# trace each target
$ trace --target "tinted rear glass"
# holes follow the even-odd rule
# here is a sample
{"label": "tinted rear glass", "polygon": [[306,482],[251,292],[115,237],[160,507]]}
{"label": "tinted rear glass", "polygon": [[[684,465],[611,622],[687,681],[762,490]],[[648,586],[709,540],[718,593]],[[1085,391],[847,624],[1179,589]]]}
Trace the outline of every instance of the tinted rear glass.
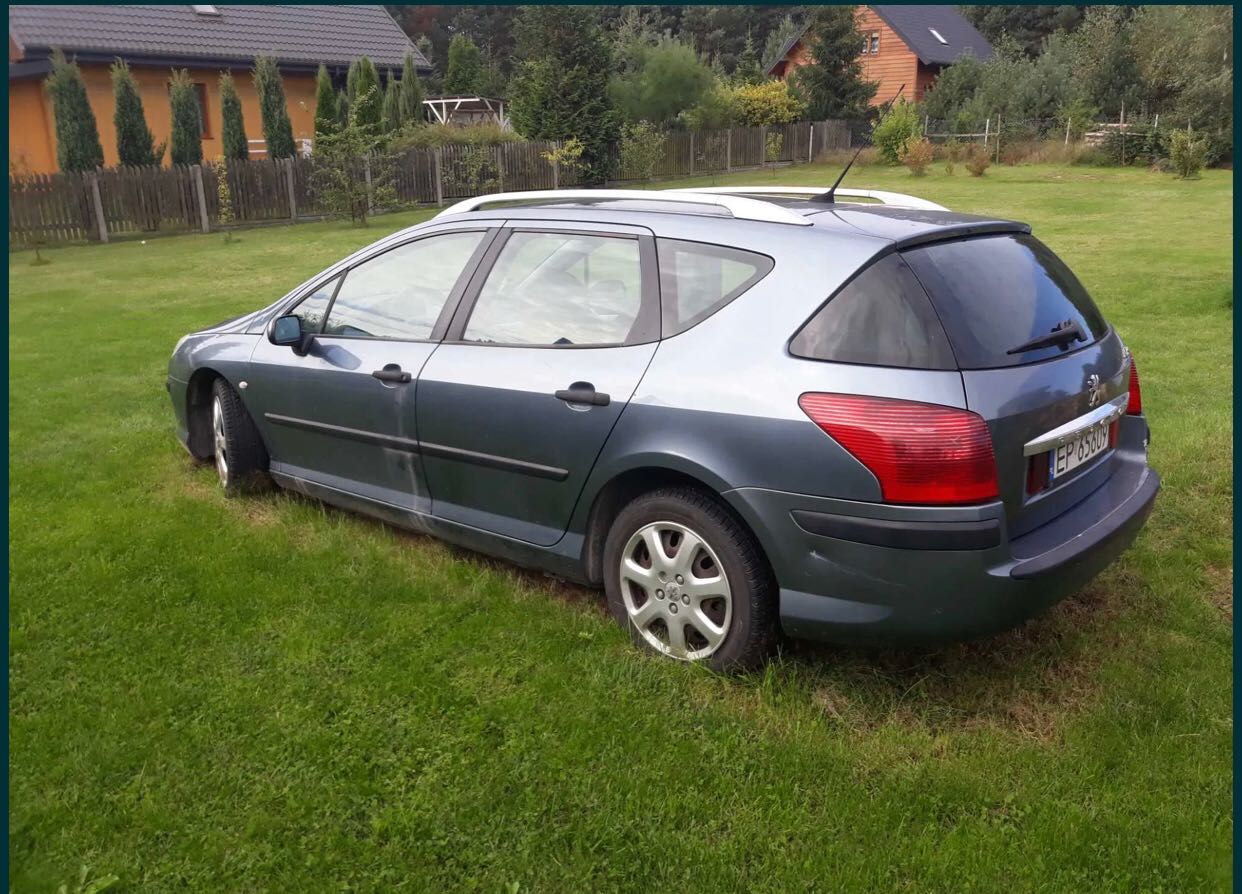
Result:
{"label": "tinted rear glass", "polygon": [[790,343],[790,353],[803,358],[848,363],[924,369],[957,369],[948,341],[925,292],[905,262],[897,254],[890,254],[868,267],[842,288],[809,320]]}
{"label": "tinted rear glass", "polygon": [[[1094,342],[1106,333],[1107,325],[1085,289],[1067,266],[1039,241],[1026,234],[1007,234],[929,245],[901,253],[926,290],[945,329],[961,369],[973,369],[1012,366],[1054,358]],[[1052,345],[1012,353],[1008,351],[1052,332],[1067,321],[1077,323],[1086,338],[1063,347]]]}

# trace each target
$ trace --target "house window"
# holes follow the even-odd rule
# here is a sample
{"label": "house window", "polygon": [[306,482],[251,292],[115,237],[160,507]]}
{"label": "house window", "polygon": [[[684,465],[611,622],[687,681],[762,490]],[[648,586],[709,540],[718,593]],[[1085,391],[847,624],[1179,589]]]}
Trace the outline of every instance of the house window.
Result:
{"label": "house window", "polygon": [[200,108],[201,120],[202,138],[207,139],[211,137],[210,124],[210,118],[208,114],[207,99],[207,84],[195,82],[194,85]]}
{"label": "house window", "polygon": [[934,28],[929,28],[928,30],[932,35],[940,44],[944,45],[948,45],[948,41]]}
{"label": "house window", "polygon": [[869,38],[870,50],[871,54],[878,54],[879,50],[879,42],[880,38],[878,33],[873,32]]}

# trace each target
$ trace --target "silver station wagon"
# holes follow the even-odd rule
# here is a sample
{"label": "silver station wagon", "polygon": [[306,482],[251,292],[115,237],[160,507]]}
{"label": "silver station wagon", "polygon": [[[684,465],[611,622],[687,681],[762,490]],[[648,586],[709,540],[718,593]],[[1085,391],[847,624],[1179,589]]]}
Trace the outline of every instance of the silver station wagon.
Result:
{"label": "silver station wagon", "polygon": [[1068,267],[1021,223],[955,213],[914,197],[868,191],[745,187],[672,191],[586,190],[499,194],[471,199],[354,253],[262,310],[183,337],[171,357],[167,382],[179,438],[194,457],[214,463],[227,494],[275,485],[605,590],[611,611],[639,644],[665,656],[730,669],[760,664],[781,635],[845,642],[950,639],[984,635],[1019,623],[1084,585],[1129,546],[1152,509],[1160,479],[1147,463],[1148,431],[1133,357]]}

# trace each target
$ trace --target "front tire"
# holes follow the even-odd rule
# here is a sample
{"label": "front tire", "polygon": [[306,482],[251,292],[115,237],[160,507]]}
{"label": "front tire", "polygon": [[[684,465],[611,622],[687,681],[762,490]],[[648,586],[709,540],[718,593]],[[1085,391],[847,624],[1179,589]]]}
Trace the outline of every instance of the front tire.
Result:
{"label": "front tire", "polygon": [[743,670],[761,666],[777,641],[776,588],[761,549],[750,532],[712,496],[691,488],[668,488],[641,496],[621,511],[609,531],[604,550],[604,576],[610,611],[639,646],[676,660],[703,661],[717,671]]}
{"label": "front tire", "polygon": [[267,474],[269,458],[265,447],[254,423],[236,391],[221,377],[212,384],[211,425],[214,463],[221,485],[228,497],[265,489],[270,482]]}

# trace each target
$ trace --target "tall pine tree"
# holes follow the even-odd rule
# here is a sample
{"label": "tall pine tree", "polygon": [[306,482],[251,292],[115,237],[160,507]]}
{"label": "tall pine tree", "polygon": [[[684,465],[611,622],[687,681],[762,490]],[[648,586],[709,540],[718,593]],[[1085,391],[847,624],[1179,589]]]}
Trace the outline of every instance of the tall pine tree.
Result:
{"label": "tall pine tree", "polygon": [[357,68],[351,98],[351,107],[357,125],[378,132],[381,127],[383,98],[377,70],[371,60],[364,56],[357,60]]}
{"label": "tall pine tree", "polygon": [[387,74],[386,83],[382,103],[382,130],[386,133],[392,133],[400,129],[401,125],[400,87],[390,68]]}
{"label": "tall pine tree", "polygon": [[174,70],[169,82],[169,95],[171,110],[171,160],[174,165],[189,165],[200,164],[202,160],[202,112],[195,87],[186,69]]}
{"label": "tall pine tree", "polygon": [[61,171],[72,172],[91,170],[103,165],[103,152],[94,115],[89,103],[81,72],[76,64],[67,62],[61,50],[54,50],[52,57],[52,71],[44,84],[52,99],[56,138],[58,163]]}
{"label": "tall pine tree", "polygon": [[582,6],[524,6],[516,25],[519,66],[509,91],[514,127],[529,139],[567,140],[576,136],[584,145],[581,165],[586,182],[599,183],[608,177],[609,149],[618,134],[617,119],[610,102],[608,84],[612,53],[597,24],[597,11]]}
{"label": "tall pine tree", "polygon": [[110,69],[114,95],[114,123],[117,144],[118,164],[125,166],[137,166],[157,164],[162,160],[163,146],[157,158],[155,151],[154,138],[146,122],[143,105],[136,82],[126,62],[118,57]]}
{"label": "tall pine tree", "polygon": [[316,138],[335,129],[338,121],[338,114],[336,93],[326,66],[321,64],[318,70],[316,80],[316,103],[314,119],[314,129]]}
{"label": "tall pine tree", "polygon": [[222,132],[223,154],[226,159],[246,160],[249,155],[248,141],[245,130],[241,101],[237,93],[234,81],[230,73],[226,71],[221,73],[219,81],[220,101],[222,120]]}
{"label": "tall pine tree", "polygon": [[[863,80],[859,52],[862,40],[855,18],[855,6],[827,6],[817,9],[805,38],[812,62],[796,69],[792,79],[795,92],[808,107],[808,115],[812,120],[861,118],[865,116],[869,100],[876,92],[876,85]],[[912,93],[914,85],[908,84],[907,91]]]}
{"label": "tall pine tree", "polygon": [[282,158],[291,157],[296,153],[282,80],[275,60],[270,57],[257,57],[253,74],[253,79],[259,99],[263,132],[269,158]]}
{"label": "tall pine tree", "polygon": [[448,48],[448,57],[443,86],[444,92],[449,95],[474,95],[479,92],[483,71],[483,64],[480,50],[465,33],[457,33],[452,39]]}
{"label": "tall pine tree", "polygon": [[338,91],[336,103],[337,113],[337,127],[345,127],[349,124],[350,99],[346,90],[344,89]]}
{"label": "tall pine tree", "polygon": [[412,53],[407,52],[404,58],[400,88],[401,117],[404,124],[421,124],[424,120],[422,104],[423,100],[423,92]]}

